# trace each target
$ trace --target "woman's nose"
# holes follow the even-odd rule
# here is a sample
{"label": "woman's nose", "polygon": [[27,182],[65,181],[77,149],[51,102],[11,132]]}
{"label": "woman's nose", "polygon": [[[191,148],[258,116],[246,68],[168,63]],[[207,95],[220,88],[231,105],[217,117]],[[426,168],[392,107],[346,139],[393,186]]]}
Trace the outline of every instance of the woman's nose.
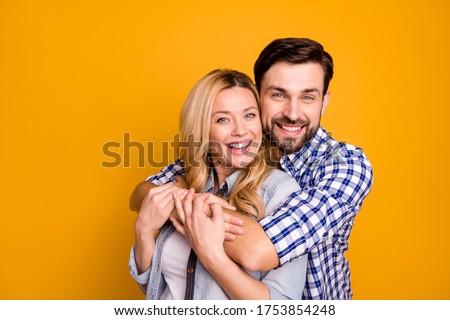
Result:
{"label": "woman's nose", "polygon": [[246,134],[247,132],[246,126],[240,121],[236,121],[232,133],[232,135],[237,136],[242,136]]}

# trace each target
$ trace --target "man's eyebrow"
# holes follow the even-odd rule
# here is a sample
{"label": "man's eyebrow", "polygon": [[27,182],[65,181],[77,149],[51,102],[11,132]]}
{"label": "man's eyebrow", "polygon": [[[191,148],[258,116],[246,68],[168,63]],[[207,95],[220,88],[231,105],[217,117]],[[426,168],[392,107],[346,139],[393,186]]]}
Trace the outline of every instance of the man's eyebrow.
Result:
{"label": "man's eyebrow", "polygon": [[[287,91],[285,88],[274,85],[272,85],[267,88],[267,91],[271,90],[278,91],[283,93],[287,93]],[[310,88],[307,88],[302,90],[302,93],[311,93],[316,92],[320,94],[321,93],[319,89],[314,87]]]}
{"label": "man's eyebrow", "polygon": [[308,88],[303,90],[302,89],[302,93],[309,93],[316,92],[320,94],[321,93],[319,89],[317,88]]}
{"label": "man's eyebrow", "polygon": [[287,92],[287,90],[281,87],[273,85],[269,86],[267,89],[267,91],[272,90],[279,91],[285,93]]}

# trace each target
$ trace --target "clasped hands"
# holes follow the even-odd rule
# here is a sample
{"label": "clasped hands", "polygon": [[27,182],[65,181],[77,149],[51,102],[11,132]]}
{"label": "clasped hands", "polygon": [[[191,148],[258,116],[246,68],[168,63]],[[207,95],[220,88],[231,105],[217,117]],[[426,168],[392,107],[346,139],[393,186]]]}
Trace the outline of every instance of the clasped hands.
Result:
{"label": "clasped hands", "polygon": [[216,245],[223,246],[223,240],[233,241],[237,235],[243,235],[242,220],[224,211],[223,209],[235,211],[235,208],[229,204],[223,199],[208,193],[195,193],[194,189],[187,190],[183,177],[177,177],[176,183],[170,183],[150,189],[144,199],[138,216],[135,223],[135,230],[137,234],[142,235],[152,236],[170,219],[177,231],[184,235],[194,248],[201,249],[206,245],[212,245],[211,240]]}

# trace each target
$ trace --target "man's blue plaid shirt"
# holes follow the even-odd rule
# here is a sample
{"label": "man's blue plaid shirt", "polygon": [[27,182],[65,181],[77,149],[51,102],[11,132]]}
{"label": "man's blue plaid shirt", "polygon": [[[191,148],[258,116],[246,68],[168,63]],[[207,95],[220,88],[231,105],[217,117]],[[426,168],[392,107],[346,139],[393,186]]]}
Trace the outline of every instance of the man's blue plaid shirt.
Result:
{"label": "man's blue plaid shirt", "polygon": [[[348,248],[348,241],[355,217],[372,186],[373,174],[371,165],[361,149],[351,145],[335,141],[321,126],[315,135],[299,152],[283,157],[280,162],[284,170],[296,179],[302,190],[292,194],[273,214],[262,219],[260,223],[274,244],[281,264],[308,253],[307,278],[303,295],[303,299],[352,299],[349,264],[344,255]],[[182,160],[178,160],[165,168],[158,174],[147,179],[158,185],[173,181],[176,175],[184,175],[184,166]]]}

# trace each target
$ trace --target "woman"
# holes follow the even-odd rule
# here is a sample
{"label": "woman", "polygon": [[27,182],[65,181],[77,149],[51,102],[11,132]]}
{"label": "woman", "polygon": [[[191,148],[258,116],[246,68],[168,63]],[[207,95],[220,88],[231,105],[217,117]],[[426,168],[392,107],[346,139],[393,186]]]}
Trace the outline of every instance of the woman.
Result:
{"label": "woman", "polygon": [[[194,199],[194,193],[209,192],[225,198],[239,211],[258,219],[271,212],[288,196],[299,188],[295,180],[282,171],[275,169],[269,160],[269,148],[262,145],[263,137],[260,119],[257,89],[249,77],[239,72],[231,70],[214,70],[201,79],[191,91],[180,114],[180,126],[181,142],[188,144],[180,148],[181,163],[184,167],[187,185],[192,189],[188,192],[169,183],[152,189],[144,200],[135,225],[136,242],[130,254],[130,270],[132,275],[146,292],[148,299],[301,299],[306,273],[306,257],[300,258],[268,272],[250,272],[241,269],[224,254],[223,247],[224,233],[222,212],[219,205],[212,205],[211,217],[202,216],[192,207],[193,203],[197,206],[208,197],[203,195]],[[190,237],[194,251],[186,239],[176,230],[169,220],[175,205],[181,217],[197,217],[199,233],[191,232]],[[156,241],[154,235],[158,230]],[[198,255],[198,262],[194,250]]]}

